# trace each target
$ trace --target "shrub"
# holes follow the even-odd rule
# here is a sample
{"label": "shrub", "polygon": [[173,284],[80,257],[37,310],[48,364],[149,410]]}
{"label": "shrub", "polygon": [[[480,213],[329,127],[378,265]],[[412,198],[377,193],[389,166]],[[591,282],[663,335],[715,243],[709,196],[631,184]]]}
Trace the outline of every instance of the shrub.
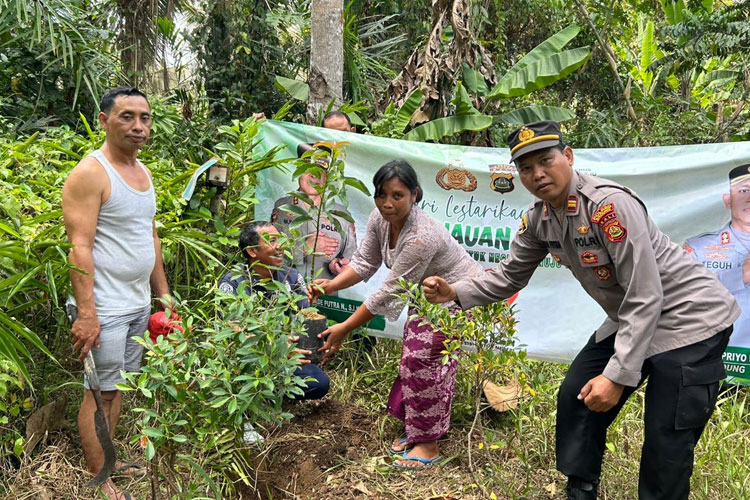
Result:
{"label": "shrub", "polygon": [[[238,478],[250,485],[250,465],[246,447],[242,443],[244,422],[276,424],[292,416],[281,409],[283,400],[302,393],[302,379],[294,374],[298,364],[298,357],[291,357],[290,337],[305,333],[301,319],[288,313],[296,310],[297,297],[281,284],[270,282],[266,288],[276,287],[274,298],[270,299],[258,292],[249,293],[245,281],[238,291],[238,296],[218,295],[213,303],[191,310],[180,305],[185,333],[176,330],[154,343],[146,336],[138,341],[145,347],[144,364],[140,373],[126,374],[127,383],[117,387],[125,391],[138,391],[143,398],[142,404],[133,411],[140,415],[136,424],[139,432],[132,439],[143,446],[147,458],[180,498],[192,498],[200,488],[213,490],[214,496],[233,489],[232,482]],[[179,469],[192,469],[194,474],[181,474]]]}

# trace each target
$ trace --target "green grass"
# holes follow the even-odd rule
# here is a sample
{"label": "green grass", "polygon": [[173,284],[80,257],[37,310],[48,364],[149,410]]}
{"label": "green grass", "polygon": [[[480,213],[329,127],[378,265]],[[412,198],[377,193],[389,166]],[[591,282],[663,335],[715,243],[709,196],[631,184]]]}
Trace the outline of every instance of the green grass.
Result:
{"label": "green grass", "polygon": [[[468,470],[466,436],[473,417],[471,382],[468,363],[464,359],[459,372],[452,414],[452,427],[447,440],[440,444],[444,455],[454,456],[452,463],[457,464],[487,495],[493,492],[499,498],[515,498],[522,494],[532,498],[556,498],[564,488],[564,476],[555,470],[555,425],[557,388],[565,375],[568,366],[527,360],[524,370],[533,391],[524,399],[516,410],[502,414],[490,410],[483,413],[481,430],[475,435],[473,455],[476,465],[475,473]],[[696,449],[691,500],[744,499],[750,497],[750,422],[748,394],[746,388],[722,393],[716,409]],[[380,417],[378,422],[382,440],[388,440],[401,429],[395,419],[385,416],[385,405],[391,384],[396,375],[400,351],[400,342],[380,338],[372,356],[366,355],[351,341],[329,368],[332,381],[332,396],[366,408]],[[601,499],[637,499],[637,481],[643,434],[644,387],[633,394],[609,431],[602,475]]]}
{"label": "green grass", "polygon": [[[406,473],[391,470],[385,445],[403,431],[399,421],[386,415],[385,408],[390,387],[397,373],[401,344],[396,340],[380,339],[371,355],[364,354],[356,341],[348,341],[337,357],[326,368],[332,380],[330,398],[339,401],[338,408],[367,415],[366,420],[349,420],[364,426],[355,433],[350,425],[341,431],[368,436],[366,441],[353,447],[347,436],[338,436],[327,429],[310,436],[299,433],[306,414],[314,405],[291,410],[300,417],[295,424],[286,424],[278,429],[269,429],[271,444],[257,456],[267,458],[271,475],[289,473],[278,465],[294,468],[310,458],[304,454],[297,456],[294,450],[315,449],[330,460],[316,463],[321,468],[320,489],[313,493],[299,489],[293,496],[263,484],[259,485],[270,492],[265,498],[373,498],[377,499],[424,498],[488,499],[515,499],[521,496],[536,500],[562,498],[565,479],[555,468],[555,424],[557,387],[564,376],[567,366],[527,360],[522,368],[531,390],[515,410],[500,414],[491,409],[482,413],[481,426],[474,431],[472,455],[474,470],[469,469],[467,435],[474,417],[469,363],[465,357],[459,371],[452,414],[452,428],[440,445],[445,465],[430,471]],[[750,495],[750,425],[748,393],[744,388],[723,394],[696,450],[691,500],[744,499]],[[51,442],[16,471],[0,480],[0,491],[13,492],[9,498],[32,498],[42,483],[53,498],[81,498],[84,464],[75,428],[69,433],[51,437]],[[643,428],[643,389],[633,395],[610,430],[599,498],[606,500],[633,500],[637,498],[637,480]],[[69,395],[68,420],[74,424],[80,392],[77,375],[50,365],[46,380],[56,379],[54,396]],[[135,415],[128,411],[140,403],[128,394],[118,431],[117,447],[126,460],[145,462],[139,447],[126,444],[134,429]],[[151,498],[149,483],[144,481],[127,484],[129,491],[141,499]],[[178,470],[200,483],[200,478],[186,466]],[[357,490],[363,487],[372,494],[368,497]],[[198,488],[210,495],[208,485]],[[68,370],[77,364],[71,360]]]}

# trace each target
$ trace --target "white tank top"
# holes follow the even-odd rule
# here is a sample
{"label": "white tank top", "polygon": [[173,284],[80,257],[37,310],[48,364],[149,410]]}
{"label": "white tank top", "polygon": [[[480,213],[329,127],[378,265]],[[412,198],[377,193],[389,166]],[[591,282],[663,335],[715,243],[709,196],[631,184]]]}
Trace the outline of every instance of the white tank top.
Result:
{"label": "white tank top", "polygon": [[[139,191],[128,185],[106,158],[100,149],[90,153],[104,168],[109,178],[110,186],[110,197],[100,206],[93,249],[94,267],[94,296],[97,315],[124,315],[139,311],[150,303],[150,278],[155,262],[155,255],[153,233],[153,222],[156,206],[153,186],[149,177],[149,188],[145,191]],[[138,161],[139,167],[148,175],[144,166]]]}

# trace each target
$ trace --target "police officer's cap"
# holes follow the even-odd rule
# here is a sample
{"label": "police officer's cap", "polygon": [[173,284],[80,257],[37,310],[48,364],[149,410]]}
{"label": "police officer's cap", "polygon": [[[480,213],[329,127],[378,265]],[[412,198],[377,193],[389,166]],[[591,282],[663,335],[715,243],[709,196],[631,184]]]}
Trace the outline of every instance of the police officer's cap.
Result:
{"label": "police officer's cap", "polygon": [[512,155],[511,162],[515,162],[522,155],[535,151],[555,146],[559,144],[563,143],[562,134],[558,123],[551,121],[541,121],[524,125],[510,134],[507,139]]}
{"label": "police officer's cap", "polygon": [[734,168],[729,172],[729,180],[731,185],[734,185],[750,178],[750,164],[745,164]]}

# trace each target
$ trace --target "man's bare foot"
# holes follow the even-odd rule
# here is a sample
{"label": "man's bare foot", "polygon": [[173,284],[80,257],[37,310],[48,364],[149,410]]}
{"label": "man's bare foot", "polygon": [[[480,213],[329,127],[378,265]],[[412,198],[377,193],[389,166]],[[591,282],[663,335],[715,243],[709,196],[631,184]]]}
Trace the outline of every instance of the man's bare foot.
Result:
{"label": "man's bare foot", "polygon": [[[123,492],[117,488],[112,479],[108,479],[107,481],[100,486],[100,492],[104,494],[107,500],[135,500],[132,496],[127,493]],[[101,499],[101,494],[97,497]]]}

